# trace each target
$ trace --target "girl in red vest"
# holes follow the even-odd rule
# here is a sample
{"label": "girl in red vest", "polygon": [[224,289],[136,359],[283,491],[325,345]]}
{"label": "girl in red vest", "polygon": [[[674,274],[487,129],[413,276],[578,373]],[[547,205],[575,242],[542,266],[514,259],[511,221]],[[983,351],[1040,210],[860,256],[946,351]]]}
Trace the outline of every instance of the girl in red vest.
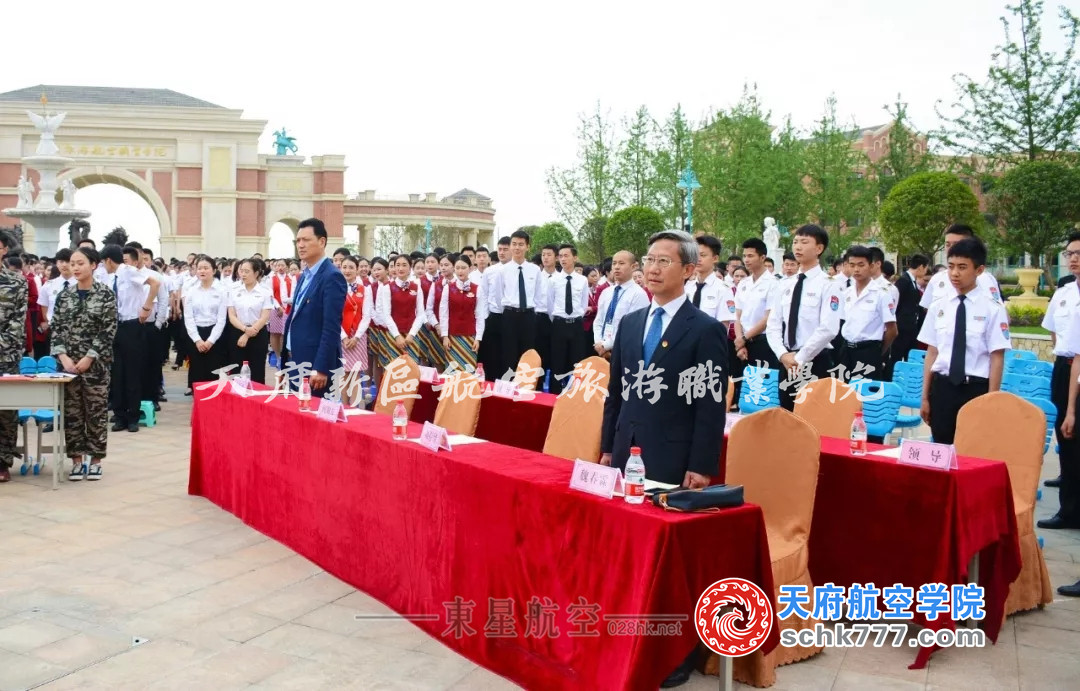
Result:
{"label": "girl in red vest", "polygon": [[345,375],[343,402],[350,406],[356,404],[362,396],[357,384],[367,372],[369,363],[367,334],[374,310],[370,288],[363,285],[358,276],[358,261],[353,257],[344,257],[340,269],[347,283],[347,289],[343,312],[341,332],[342,347]]}
{"label": "girl in red vest", "polygon": [[422,357],[416,338],[425,321],[424,307],[421,288],[409,280],[411,268],[408,255],[400,255],[393,261],[396,278],[380,288],[376,297],[376,310],[380,323],[387,328],[387,363],[407,353],[418,365],[421,361]]}
{"label": "girl in red vest", "polygon": [[279,361],[281,354],[285,321],[290,310],[295,283],[295,279],[286,273],[286,260],[279,259],[274,262],[274,272],[271,277],[270,284],[273,300],[269,326],[271,351],[275,354],[275,358]]}
{"label": "girl in red vest", "polygon": [[477,356],[484,331],[485,320],[487,316],[486,301],[480,291],[480,286],[468,280],[472,264],[467,255],[461,254],[454,264],[455,278],[442,293],[439,310],[440,316],[440,328],[443,335],[443,344],[450,361],[459,369],[471,372],[475,371],[477,364]]}
{"label": "girl in red vest", "polygon": [[371,263],[367,258],[359,257],[358,260],[358,280],[365,286],[370,286],[372,282],[370,277],[371,269]]}
{"label": "girl in red vest", "polygon": [[442,295],[446,287],[454,279],[454,266],[451,255],[447,254],[438,259],[438,273],[431,289],[427,294],[425,311],[427,326],[430,330],[432,342],[431,347],[435,367],[441,372],[445,371],[449,363],[443,343],[442,332],[440,328],[439,312]]}
{"label": "girl in red vest", "polygon": [[436,284],[440,281],[438,270],[440,260],[433,254],[428,254],[424,260],[419,260],[414,263],[414,272],[420,270],[415,276],[415,283],[421,288],[421,296],[425,314],[424,322],[416,336],[419,350],[426,362],[441,370],[440,362],[445,360],[442,351],[441,341],[436,329],[436,324],[432,324],[428,316],[427,306],[430,304]]}

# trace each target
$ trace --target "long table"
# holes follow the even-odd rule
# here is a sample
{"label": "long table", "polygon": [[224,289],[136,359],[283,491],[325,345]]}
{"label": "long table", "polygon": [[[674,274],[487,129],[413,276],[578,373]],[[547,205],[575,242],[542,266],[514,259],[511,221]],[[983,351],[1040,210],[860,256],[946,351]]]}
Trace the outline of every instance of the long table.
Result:
{"label": "long table", "polygon": [[[482,399],[475,436],[489,441],[539,452],[543,449],[557,395],[536,391],[530,399],[516,400],[490,395]],[[432,421],[438,401],[439,392],[433,390],[432,384],[421,382],[418,391],[421,397],[414,404],[410,419],[417,422]],[[486,381],[485,389],[490,391],[492,384]]]}
{"label": "long table", "polygon": [[[400,613],[428,617],[413,623],[468,658],[526,687],[552,689],[610,688],[655,689],[698,642],[690,613],[701,592],[717,579],[740,576],[773,593],[768,545],[761,508],[748,505],[714,514],[680,514],[579,493],[567,488],[572,464],[536,452],[492,443],[473,443],[436,454],[411,441],[393,441],[389,417],[361,414],[335,425],[298,410],[295,399],[244,398],[225,391],[214,397],[197,390],[193,413],[189,493],[203,496]],[[680,635],[614,636],[607,626],[626,615],[683,617]],[[497,601],[511,606],[517,630],[504,639],[485,633],[489,609]],[[550,605],[558,635],[527,635],[527,612]],[[450,607],[456,602],[458,614],[473,605],[468,630],[451,631]],[[594,637],[571,635],[588,631],[585,610],[599,616]],[[765,653],[778,643],[778,626],[774,626]],[[409,436],[417,437],[422,426],[410,422]]]}
{"label": "long table", "polygon": [[[14,376],[0,377],[0,410],[16,411],[21,409],[48,410],[53,413],[53,427],[56,441],[53,448],[53,477],[52,488],[57,490],[59,474],[67,458],[66,449],[64,409],[65,386],[76,376],[60,374],[48,377]],[[22,451],[24,459],[29,452],[29,440],[24,437]],[[41,448],[38,451],[40,463]]]}

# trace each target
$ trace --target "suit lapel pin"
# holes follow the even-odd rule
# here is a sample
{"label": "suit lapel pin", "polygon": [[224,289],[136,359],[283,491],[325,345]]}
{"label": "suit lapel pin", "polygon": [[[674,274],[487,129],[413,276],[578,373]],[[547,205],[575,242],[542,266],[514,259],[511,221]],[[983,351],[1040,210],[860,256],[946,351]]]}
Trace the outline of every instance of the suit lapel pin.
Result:
{"label": "suit lapel pin", "polygon": [[666,348],[668,347],[668,342],[665,340],[661,342],[661,347]]}

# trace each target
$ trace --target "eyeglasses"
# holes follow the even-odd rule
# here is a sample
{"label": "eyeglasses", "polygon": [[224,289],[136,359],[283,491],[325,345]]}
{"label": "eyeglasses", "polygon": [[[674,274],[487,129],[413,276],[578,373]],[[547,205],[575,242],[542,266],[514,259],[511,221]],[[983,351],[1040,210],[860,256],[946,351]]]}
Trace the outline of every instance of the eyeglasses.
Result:
{"label": "eyeglasses", "polygon": [[1080,257],[1080,250],[1074,250],[1070,251],[1066,251],[1063,253],[1066,258]]}
{"label": "eyeglasses", "polygon": [[643,265],[647,268],[656,265],[660,270],[665,270],[677,262],[669,257],[654,257],[650,255],[643,258]]}

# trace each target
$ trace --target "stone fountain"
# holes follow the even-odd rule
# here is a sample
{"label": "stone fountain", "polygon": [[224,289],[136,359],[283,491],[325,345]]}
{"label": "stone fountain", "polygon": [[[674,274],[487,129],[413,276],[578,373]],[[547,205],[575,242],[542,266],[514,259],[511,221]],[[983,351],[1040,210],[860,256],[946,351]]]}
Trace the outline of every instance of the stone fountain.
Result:
{"label": "stone fountain", "polygon": [[[6,216],[19,219],[33,227],[35,243],[34,252],[42,257],[55,255],[60,239],[60,229],[72,220],[85,218],[91,216],[91,211],[75,208],[75,185],[69,180],[62,184],[62,202],[58,204],[56,199],[58,186],[57,177],[60,171],[72,167],[74,160],[60,155],[54,136],[67,113],[50,115],[46,109],[43,115],[26,111],[41,136],[33,155],[22,158],[25,170],[17,185],[18,202],[16,207],[2,210]],[[38,173],[37,193],[31,176],[30,170]],[[48,103],[43,95],[42,102],[45,107]]]}

